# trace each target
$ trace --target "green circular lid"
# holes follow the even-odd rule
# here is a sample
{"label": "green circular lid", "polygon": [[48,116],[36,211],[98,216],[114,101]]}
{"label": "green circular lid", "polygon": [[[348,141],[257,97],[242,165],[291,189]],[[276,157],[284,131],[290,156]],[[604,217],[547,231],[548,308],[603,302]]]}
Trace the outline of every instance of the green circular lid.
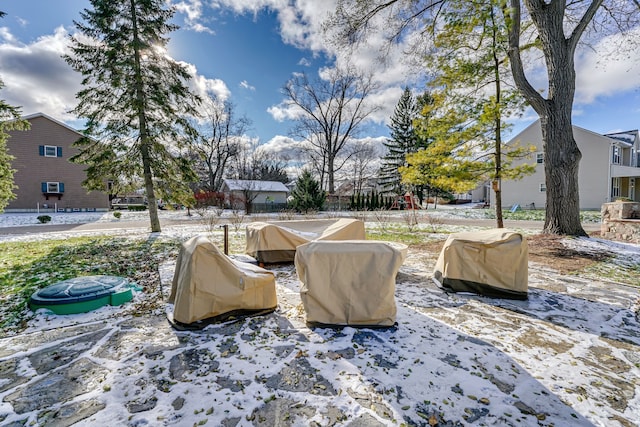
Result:
{"label": "green circular lid", "polygon": [[53,284],[36,292],[31,296],[30,305],[40,306],[47,305],[57,305],[74,303],[95,300],[118,292],[131,283],[125,278],[116,276],[100,275],[94,276],[84,276],[66,280]]}

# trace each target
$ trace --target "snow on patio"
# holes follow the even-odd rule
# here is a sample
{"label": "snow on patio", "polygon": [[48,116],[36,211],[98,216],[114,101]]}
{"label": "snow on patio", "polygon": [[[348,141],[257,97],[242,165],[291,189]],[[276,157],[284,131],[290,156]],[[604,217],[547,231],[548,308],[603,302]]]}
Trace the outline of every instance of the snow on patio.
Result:
{"label": "snow on patio", "polygon": [[[447,294],[435,286],[430,277],[438,254],[411,250],[397,277],[396,296],[398,311],[396,329],[308,329],[299,295],[300,286],[293,265],[275,266],[279,308],[274,314],[210,326],[202,331],[184,332],[173,330],[164,317],[170,305],[146,314],[135,311],[146,300],[161,298],[160,293],[137,294],[133,303],[70,316],[55,316],[40,310],[22,334],[0,340],[0,425],[161,425],[263,426],[280,425],[424,426],[483,425],[508,426],[633,426],[640,420],[640,323],[637,315],[640,289],[599,280],[560,275],[544,266],[530,263],[528,301],[497,300],[469,294]],[[638,258],[640,247],[593,239],[567,239],[566,244],[595,250],[614,249],[621,264]],[[189,238],[202,227],[166,227],[161,236]],[[174,264],[159,265],[164,301],[168,297]]]}

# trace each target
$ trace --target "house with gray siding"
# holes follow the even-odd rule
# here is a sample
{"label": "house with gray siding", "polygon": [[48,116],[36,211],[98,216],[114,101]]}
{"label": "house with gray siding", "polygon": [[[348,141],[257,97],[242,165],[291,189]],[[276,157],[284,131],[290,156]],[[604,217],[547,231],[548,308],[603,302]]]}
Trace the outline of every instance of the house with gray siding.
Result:
{"label": "house with gray siding", "polygon": [[270,207],[278,208],[282,208],[286,206],[288,196],[290,191],[283,183],[275,181],[245,180],[229,179],[223,179],[222,191],[225,196],[225,203],[232,207],[238,203],[243,204],[249,203],[258,210],[270,210]]}
{"label": "house with gray siding", "polygon": [[86,178],[85,165],[72,163],[68,160],[79,151],[72,145],[83,135],[71,127],[42,113],[22,117],[32,125],[28,131],[10,131],[7,145],[9,154],[15,157],[11,166],[15,170],[14,181],[18,188],[13,191],[17,197],[9,202],[4,212],[63,212],[106,211],[110,208],[106,182],[104,192],[96,191],[88,192],[81,184]]}
{"label": "house with gray siding", "polygon": [[[638,130],[602,135],[573,125],[573,134],[582,156],[579,166],[578,177],[580,208],[587,210],[599,210],[604,203],[613,201],[620,197],[625,197],[635,201],[640,201],[640,190],[635,183],[640,184],[640,139]],[[502,195],[503,207],[510,207],[517,204],[522,207],[534,204],[536,208],[544,208],[546,204],[546,186],[544,168],[544,156],[540,121],[538,119],[512,139],[513,143],[518,142],[522,145],[533,145],[537,148],[530,157],[520,162],[533,163],[536,167],[535,173],[518,180],[502,180]]]}

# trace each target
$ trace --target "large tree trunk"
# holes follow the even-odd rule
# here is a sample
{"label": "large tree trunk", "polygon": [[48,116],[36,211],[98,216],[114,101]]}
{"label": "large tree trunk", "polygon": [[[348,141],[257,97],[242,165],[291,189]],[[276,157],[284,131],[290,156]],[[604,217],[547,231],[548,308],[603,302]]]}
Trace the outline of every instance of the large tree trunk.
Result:
{"label": "large tree trunk", "polygon": [[573,135],[572,112],[576,78],[573,46],[563,38],[563,20],[560,13],[545,15],[538,20],[545,24],[540,33],[547,66],[547,72],[549,83],[548,99],[536,109],[540,116],[545,159],[546,211],[544,233],[565,235],[588,236],[581,225],[580,214],[578,171],[581,154]]}
{"label": "large tree trunk", "polygon": [[565,36],[564,17],[567,6],[566,2],[557,1],[548,3],[536,0],[523,0],[538,31],[540,45],[544,55],[547,68],[548,86],[548,95],[546,99],[530,84],[525,74],[520,51],[520,0],[510,0],[511,9],[505,9],[505,14],[510,18],[509,39],[510,44],[509,55],[513,75],[516,85],[540,117],[545,158],[546,200],[546,215],[544,229],[544,233],[564,235],[587,236],[580,223],[580,211],[578,177],[578,168],[581,155],[574,138],[571,116],[575,91],[575,82],[576,78],[574,56],[577,43],[586,27],[604,0],[591,0],[589,6],[569,37]]}
{"label": "large tree trunk", "polygon": [[544,233],[580,236],[588,236],[581,225],[580,214],[578,172],[581,155],[574,138],[570,118],[566,117],[558,122],[557,117],[553,115],[541,118],[542,133],[545,146],[545,160],[544,158],[546,189],[546,214],[544,228]]}

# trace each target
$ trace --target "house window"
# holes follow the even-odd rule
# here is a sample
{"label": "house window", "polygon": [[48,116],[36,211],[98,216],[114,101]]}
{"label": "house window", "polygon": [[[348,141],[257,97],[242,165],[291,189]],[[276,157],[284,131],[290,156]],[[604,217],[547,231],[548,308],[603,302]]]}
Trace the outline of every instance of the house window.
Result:
{"label": "house window", "polygon": [[536,153],[536,163],[538,164],[542,164],[544,161],[544,153],[540,152],[538,153]]}
{"label": "house window", "polygon": [[539,191],[542,192],[546,192],[546,183],[540,183],[539,186]]}
{"label": "house window", "polygon": [[621,179],[618,177],[614,178],[612,178],[612,196],[613,198],[621,196],[620,195],[620,191]]}
{"label": "house window", "polygon": [[620,147],[614,146],[613,148],[612,163],[615,164],[620,164],[621,158],[621,151]]}
{"label": "house window", "polygon": [[39,148],[39,154],[40,156],[51,157],[62,157],[62,147],[57,146],[45,145],[40,145]]}
{"label": "house window", "polygon": [[41,188],[43,193],[55,193],[57,194],[64,193],[64,183],[60,182],[42,182],[41,184]]}

